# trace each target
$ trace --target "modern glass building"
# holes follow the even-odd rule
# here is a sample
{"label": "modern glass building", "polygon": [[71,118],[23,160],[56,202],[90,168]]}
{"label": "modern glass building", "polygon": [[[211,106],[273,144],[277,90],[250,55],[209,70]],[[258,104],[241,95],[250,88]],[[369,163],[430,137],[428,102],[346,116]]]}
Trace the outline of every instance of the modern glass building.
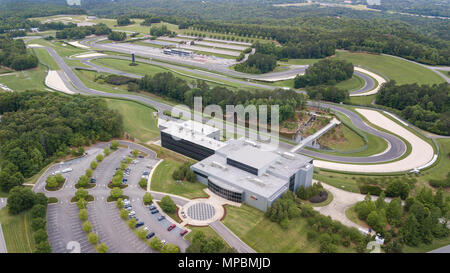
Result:
{"label": "modern glass building", "polygon": [[264,144],[246,140],[242,138],[224,142],[218,141],[220,134],[216,129],[202,124],[201,126],[192,121],[167,123],[161,126],[161,142],[162,146],[200,161],[191,167],[199,181],[204,184],[215,194],[233,202],[244,203],[264,211],[278,198],[288,190],[295,191],[301,186],[309,187],[312,183],[313,169],[313,159],[302,155],[270,149]]}

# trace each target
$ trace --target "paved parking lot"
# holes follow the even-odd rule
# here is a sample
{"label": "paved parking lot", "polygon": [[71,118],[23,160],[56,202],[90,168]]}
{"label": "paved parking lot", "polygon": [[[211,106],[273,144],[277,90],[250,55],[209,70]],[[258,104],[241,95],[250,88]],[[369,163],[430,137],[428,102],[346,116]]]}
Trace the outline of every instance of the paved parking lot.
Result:
{"label": "paved parking lot", "polygon": [[82,229],[81,222],[78,217],[79,210],[76,204],[63,203],[63,204],[48,205],[47,216],[47,229],[49,236],[49,240],[53,253],[69,253],[72,251],[67,249],[69,242],[75,242],[79,243],[81,253],[94,253],[96,252],[92,244],[88,241],[86,233]]}

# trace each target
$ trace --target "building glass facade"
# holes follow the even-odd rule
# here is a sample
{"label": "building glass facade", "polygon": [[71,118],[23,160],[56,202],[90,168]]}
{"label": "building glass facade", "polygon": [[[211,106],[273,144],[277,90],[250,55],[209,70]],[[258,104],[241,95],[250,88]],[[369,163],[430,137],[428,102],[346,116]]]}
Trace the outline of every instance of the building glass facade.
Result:
{"label": "building glass facade", "polygon": [[235,202],[241,203],[243,202],[243,198],[242,193],[236,192],[226,189],[225,189],[214,183],[210,180],[208,178],[208,187],[211,191],[220,196],[228,200]]}

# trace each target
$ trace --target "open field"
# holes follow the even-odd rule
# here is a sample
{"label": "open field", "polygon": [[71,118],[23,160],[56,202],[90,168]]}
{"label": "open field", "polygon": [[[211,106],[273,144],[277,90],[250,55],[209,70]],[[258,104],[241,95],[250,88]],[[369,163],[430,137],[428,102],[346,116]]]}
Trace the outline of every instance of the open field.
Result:
{"label": "open field", "polygon": [[46,88],[44,82],[46,75],[46,67],[41,65],[36,68],[31,69],[18,72],[14,73],[16,74],[0,76],[0,83],[1,83],[7,86],[11,89],[15,91],[36,90],[45,90]]}
{"label": "open field", "polygon": [[116,110],[121,114],[123,118],[124,128],[126,132],[140,141],[147,142],[153,139],[159,135],[157,123],[157,118],[153,114],[155,110],[151,108],[138,103],[122,100],[106,99],[109,108]]}
{"label": "open field", "polygon": [[34,51],[40,62],[49,67],[49,70],[58,70],[60,69],[58,65],[50,55],[45,48],[33,48],[35,49],[31,49]]}
{"label": "open field", "polygon": [[311,65],[321,60],[319,59],[288,59],[288,61],[286,62],[278,61],[279,64],[299,65]]}
{"label": "open field", "polygon": [[7,248],[9,253],[32,253],[35,246],[31,228],[30,226],[31,222],[31,216],[30,211],[24,212],[17,215],[8,215],[8,210],[6,207],[0,210],[0,219],[5,240]]}
{"label": "open field", "polygon": [[350,102],[351,104],[362,105],[371,105],[371,104],[375,99],[376,95],[374,94],[375,95],[361,96],[354,96],[350,97]]}
{"label": "open field", "polygon": [[352,130],[345,125],[338,126],[340,127],[333,129],[342,133],[343,142],[338,135],[335,140],[334,137],[325,135],[321,137],[326,139],[323,144],[324,144],[329,148],[339,151],[355,151],[356,149],[360,149],[364,147],[365,143],[362,137]]}
{"label": "open field", "polygon": [[337,51],[334,58],[345,60],[357,65],[365,67],[376,73],[380,73],[380,76],[387,76],[389,79],[394,80],[399,84],[417,83],[420,84],[432,84],[444,82],[444,79],[437,74],[421,66],[404,60],[389,56],[363,53],[352,53],[345,51]]}
{"label": "open field", "polygon": [[50,47],[54,48],[57,53],[61,56],[63,57],[67,57],[76,54],[83,53],[87,52],[87,50],[81,49],[65,43],[65,42],[57,40],[52,41],[48,41],[43,39],[36,39],[28,42],[28,44],[38,44],[43,46]]}
{"label": "open field", "polygon": [[[305,252],[310,253],[319,252],[319,245],[318,241],[311,242],[307,240],[307,232],[309,229],[306,219],[301,217],[291,220],[287,230],[281,228],[279,224],[272,222],[265,216],[263,212],[244,204],[240,208],[229,206],[226,207],[227,213],[223,223],[242,240],[251,247],[258,252],[265,252],[269,253],[280,252],[284,253]],[[338,252],[355,252],[350,248],[345,248],[339,245]]]}
{"label": "open field", "polygon": [[158,165],[153,174],[151,184],[151,190],[169,193],[182,196],[187,198],[204,197],[209,196],[202,190],[207,187],[199,182],[193,182],[184,181],[181,183],[177,183],[172,177],[173,172],[180,168],[183,163],[170,159],[166,159]]}
{"label": "open field", "polygon": [[364,86],[364,80],[359,77],[355,75],[353,75],[353,77],[347,80],[340,82],[335,85],[336,87],[347,91],[353,91],[358,90]]}
{"label": "open field", "polygon": [[168,72],[172,72],[176,77],[180,78],[189,82],[194,81],[198,78],[202,78],[209,83],[207,84],[213,87],[221,84],[217,83],[222,83],[231,87],[240,87],[237,83],[228,82],[215,79],[200,75],[185,71],[172,70],[162,67],[144,63],[140,62],[135,62],[139,65],[135,66],[130,66],[129,64],[130,62],[125,60],[110,58],[103,58],[99,59],[92,60],[92,63],[103,66],[112,68],[118,70],[135,74],[143,76],[147,74],[148,75],[152,76],[157,73]]}

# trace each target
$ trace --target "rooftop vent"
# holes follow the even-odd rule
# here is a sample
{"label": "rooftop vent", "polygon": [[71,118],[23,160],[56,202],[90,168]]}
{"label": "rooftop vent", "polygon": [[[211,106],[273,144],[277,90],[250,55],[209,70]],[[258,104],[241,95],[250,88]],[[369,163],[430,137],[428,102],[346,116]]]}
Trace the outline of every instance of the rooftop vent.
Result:
{"label": "rooftop vent", "polygon": [[295,159],[295,155],[291,153],[287,152],[285,152],[281,155],[284,157],[291,160]]}
{"label": "rooftop vent", "polygon": [[223,170],[227,170],[228,168],[220,163],[216,162],[217,161],[212,161],[211,164],[211,166],[216,167],[217,167]]}
{"label": "rooftop vent", "polygon": [[256,148],[260,147],[260,145],[253,141],[249,140],[245,140],[244,142],[245,144],[253,146],[254,147],[258,147]]}

